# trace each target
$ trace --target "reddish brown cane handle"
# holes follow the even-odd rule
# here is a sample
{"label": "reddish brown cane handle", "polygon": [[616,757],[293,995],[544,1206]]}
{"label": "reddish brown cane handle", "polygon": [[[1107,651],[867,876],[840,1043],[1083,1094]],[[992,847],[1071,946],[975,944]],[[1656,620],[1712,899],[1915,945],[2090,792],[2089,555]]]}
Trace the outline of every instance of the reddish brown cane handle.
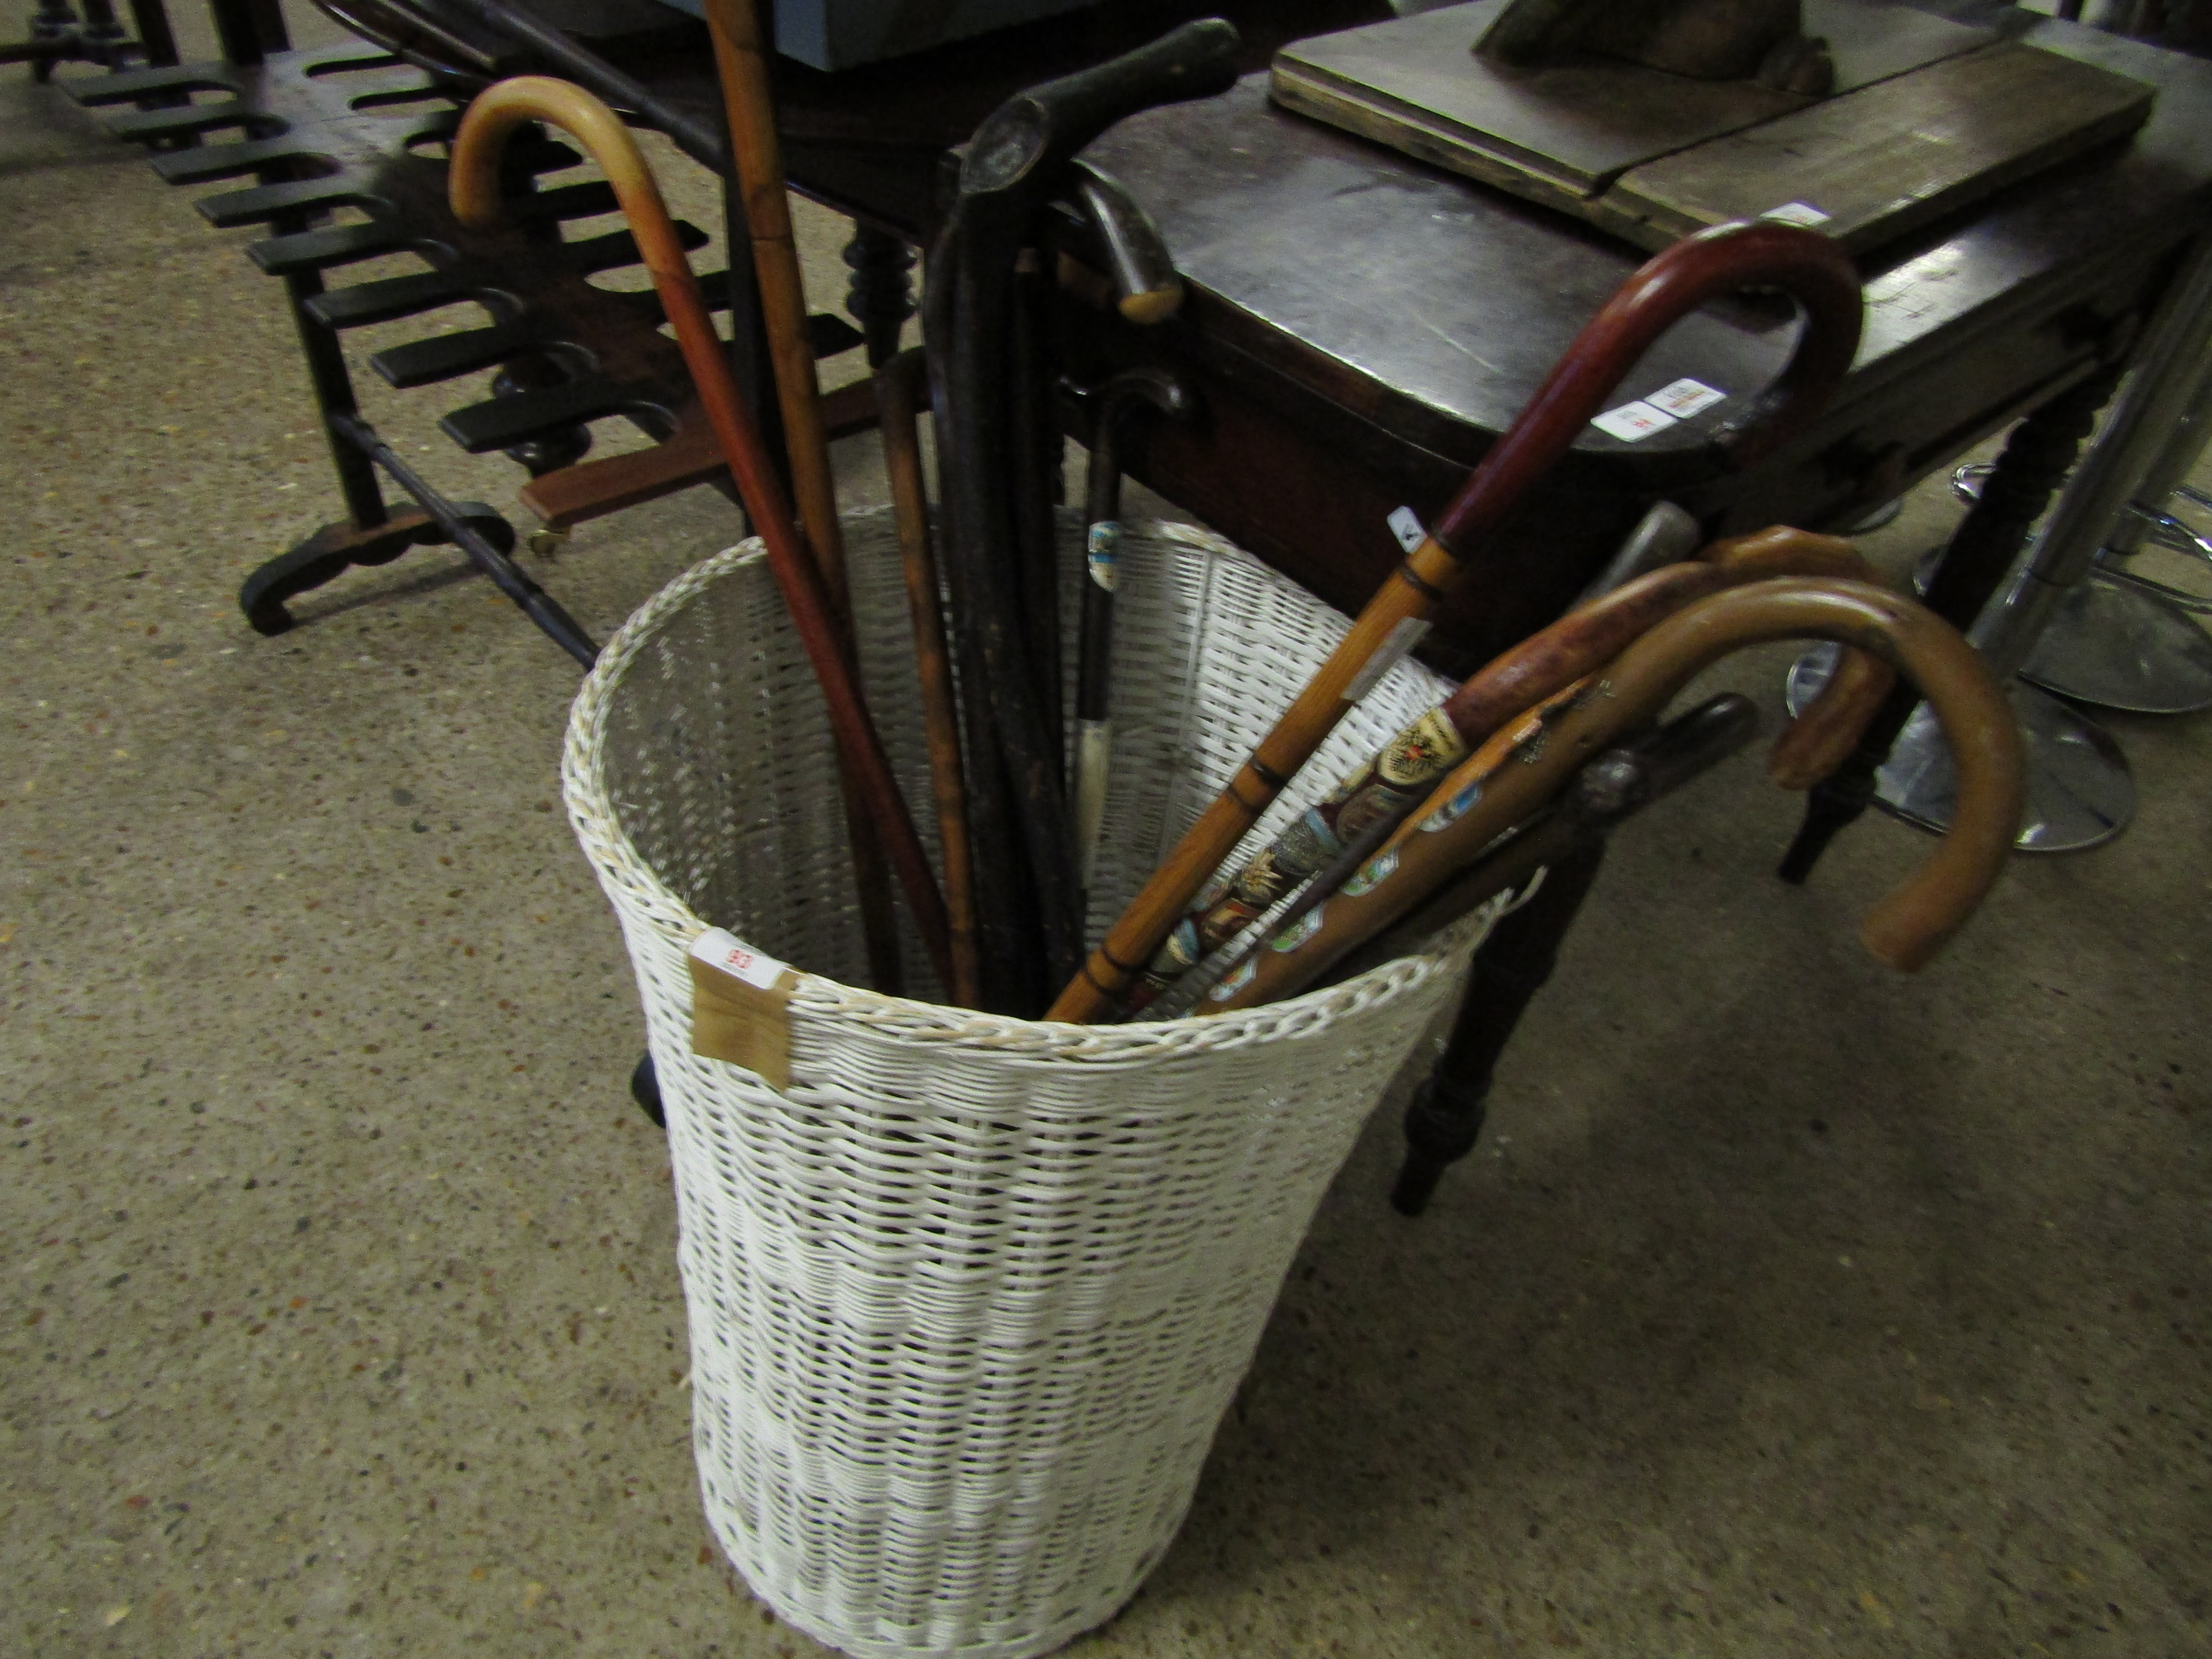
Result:
{"label": "reddish brown cane handle", "polygon": [[1380,591],[1255,753],[1156,871],[1048,1013],[1048,1018],[1085,1023],[1105,1014],[1149,962],[1199,889],[1352,705],[1343,693],[1401,623],[1428,617],[1449,593],[1462,569],[1528,488],[1566,451],[1650,345],[1674,322],[1707,300],[1746,288],[1778,288],[1800,303],[1806,325],[1787,368],[1722,444],[1733,465],[1756,457],[1812,420],[1848,371],[1857,348],[1863,307],[1856,272],[1839,247],[1809,230],[1765,222],[1719,226],[1674,245],[1640,268],[1576,337],[1557,367],[1468,481],[1436,527]]}
{"label": "reddish brown cane handle", "polygon": [[1336,959],[1401,916],[1507,830],[1534,812],[1583,764],[1620,735],[1652,723],[1686,684],[1720,658],[1747,646],[1787,639],[1826,638],[1870,653],[1912,678],[1932,706],[1958,763],[1959,787],[1954,826],[1921,866],[1875,907],[1860,928],[1861,939],[1881,961],[1905,972],[1923,966],[1975,910],[2002,869],[2018,828],[2023,799],[2021,740],[2008,704],[1978,656],[1948,624],[1904,595],[1857,582],[1785,577],[1713,595],[1660,622],[1590,683],[1577,703],[1547,723],[1543,743],[1507,765],[1491,744],[1443,781],[1356,881],[1310,916],[1303,938],[1279,937],[1206,1000],[1206,1012],[1225,1012],[1294,994]]}
{"label": "reddish brown cane handle", "polygon": [[507,136],[526,121],[544,120],[575,137],[607,174],[672,324],[680,349],[822,689],[842,763],[850,767],[903,888],[920,934],[943,985],[953,983],[948,923],[943,900],[853,673],[851,648],[824,589],[821,574],[801,543],[774,469],[744,408],[723,350],[653,175],[622,121],[603,103],[576,86],[548,77],[526,76],[496,83],[471,104],[452,144],[448,188],[454,214],[465,226],[485,227],[501,216],[498,161]]}
{"label": "reddish brown cane handle", "polygon": [[1763,222],[1717,226],[1675,244],[1638,269],[1579,333],[1551,374],[1431,530],[1432,537],[1459,557],[1466,558],[1533,483],[1564,455],[1652,344],[1680,319],[1709,301],[1757,287],[1779,289],[1798,301],[1806,324],[1784,372],[1718,437],[1729,465],[1738,468],[1755,460],[1814,418],[1848,372],[1857,349],[1864,307],[1856,268],[1836,244],[1808,229]]}

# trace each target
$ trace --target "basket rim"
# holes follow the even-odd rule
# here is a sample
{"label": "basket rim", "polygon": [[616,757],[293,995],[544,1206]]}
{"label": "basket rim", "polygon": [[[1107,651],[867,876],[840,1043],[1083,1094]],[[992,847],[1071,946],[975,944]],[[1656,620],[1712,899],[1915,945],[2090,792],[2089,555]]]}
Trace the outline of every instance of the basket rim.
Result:
{"label": "basket rim", "polygon": [[[1218,1014],[1187,1014],[1172,1019],[1103,1024],[1024,1019],[884,994],[788,963],[799,982],[792,995],[793,1012],[859,1018],[951,1045],[996,1051],[1028,1050],[1037,1057],[1103,1060],[1157,1057],[1162,1048],[1221,1048],[1282,1037],[1409,994],[1439,973],[1455,972],[1514,896],[1507,893],[1448,927],[1429,950],[1395,959],[1341,982],[1269,1004]],[[670,621],[713,585],[766,560],[765,544],[755,535],[704,559],[660,588],[628,617],[601,651],[571,704],[562,756],[562,793],[572,830],[602,881],[646,901],[641,917],[680,950],[715,924],[698,916],[636,850],[615,810],[602,767],[605,730],[623,675]],[[1123,536],[1173,541],[1213,556],[1248,556],[1222,536],[1188,523],[1154,519],[1125,521]],[[848,510],[840,516],[849,527],[890,516],[890,506]]]}

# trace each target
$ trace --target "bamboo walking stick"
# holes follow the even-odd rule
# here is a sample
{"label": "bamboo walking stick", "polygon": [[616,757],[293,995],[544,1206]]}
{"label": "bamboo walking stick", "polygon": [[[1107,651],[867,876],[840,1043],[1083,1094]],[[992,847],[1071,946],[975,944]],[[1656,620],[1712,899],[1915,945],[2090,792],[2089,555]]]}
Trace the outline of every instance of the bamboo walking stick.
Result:
{"label": "bamboo walking stick", "polygon": [[[820,569],[833,610],[842,618],[849,613],[843,544],[800,267],[795,244],[769,70],[756,0],[706,0],[705,15],[713,44],[732,142],[731,153],[750,238],[799,520]],[[881,866],[881,850],[848,788],[845,804],[872,969],[880,989],[896,989],[897,940]]]}
{"label": "bamboo walking stick", "polygon": [[501,216],[499,158],[507,135],[527,120],[545,120],[575,137],[607,173],[671,323],[686,363],[823,690],[836,738],[841,777],[850,780],[852,798],[867,811],[902,885],[921,940],[943,984],[954,982],[945,904],[858,685],[849,634],[798,532],[770,460],[744,409],[722,347],[655,182],[627,129],[606,106],[579,87],[548,77],[530,76],[498,82],[471,103],[453,143],[449,171],[453,210],[464,224],[483,228]]}
{"label": "bamboo walking stick", "polygon": [[926,354],[919,348],[898,354],[877,371],[874,380],[880,428],[902,550],[939,831],[953,972],[950,1000],[963,1007],[979,1007],[980,986],[971,861],[957,706],[944,627],[940,581],[933,545],[927,496],[919,441],[917,406],[927,388]]}
{"label": "bamboo walking stick", "polygon": [[1421,544],[1377,593],[1275,727],[1158,868],[1048,1013],[1054,1020],[1090,1021],[1106,1012],[1149,962],[1195,892],[1376,676],[1410,648],[1469,560],[1495,535],[1510,509],[1569,449],[1651,343],[1672,325],[1705,301],[1750,287],[1777,287],[1799,302],[1806,324],[1789,366],[1722,442],[1725,462],[1741,467],[1807,423],[1844,379],[1856,350],[1863,307],[1857,275],[1842,249],[1817,234],[1776,222],[1721,225],[1678,242],[1639,269],[1582,331],[1507,432],[1500,437]]}
{"label": "bamboo walking stick", "polygon": [[1859,933],[1863,945],[1884,963],[1908,973],[1923,966],[1972,914],[2003,867],[2022,811],[2021,737],[2008,703],[1981,659],[1954,629],[1916,602],[1883,588],[1853,581],[1784,577],[1713,595],[1662,621],[1597,675],[1553,700],[1504,743],[1495,741],[1451,774],[1352,882],[1209,993],[1203,1012],[1221,1012],[1292,996],[1342,957],[1416,907],[1509,830],[1541,811],[1573,773],[1620,737],[1650,725],[1690,679],[1723,657],[1747,646],[1799,638],[1829,638],[1871,653],[1914,681],[1935,710],[1960,769],[1954,825],[1923,863],[1870,911]]}
{"label": "bamboo walking stick", "polygon": [[823,570],[829,592],[841,607],[846,599],[843,548],[806,309],[766,57],[755,0],[704,0],[732,142],[732,161],[738,182],[759,286],[799,519]]}

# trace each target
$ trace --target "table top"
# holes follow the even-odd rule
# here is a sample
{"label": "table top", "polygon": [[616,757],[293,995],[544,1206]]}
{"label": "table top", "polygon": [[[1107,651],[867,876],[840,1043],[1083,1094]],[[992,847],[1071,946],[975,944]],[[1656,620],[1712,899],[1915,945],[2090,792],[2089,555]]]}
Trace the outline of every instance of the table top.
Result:
{"label": "table top", "polygon": [[[1123,123],[1088,152],[1132,188],[1158,220],[1192,292],[1185,321],[1371,422],[1397,440],[1470,465],[1515,414],[1577,329],[1642,258],[1638,250],[1589,227],[1267,103],[1262,70],[1279,44],[1389,15],[1388,0],[1125,0],[838,75],[776,60],[780,112],[793,183],[842,207],[922,235],[934,222],[933,181],[941,155],[1012,89],[1108,57],[1194,15],[1224,14],[1246,32],[1249,75],[1225,97],[1152,112]],[[2212,220],[2212,64],[2008,7],[1962,0],[1935,9],[2154,84],[2160,95],[2150,121],[2134,138],[2063,165],[1867,258],[1867,334],[1840,404],[1877,398],[1940,359],[1949,343],[2037,305],[2041,289],[2094,264],[2143,264]],[[650,88],[696,128],[673,135],[697,155],[720,155],[720,108],[699,23],[653,0],[518,0]],[[1624,402],[1687,374],[1732,393],[1754,391],[1784,362],[1795,327],[1785,308],[1749,302],[1711,306],[1673,331],[1622,391]],[[1692,463],[1735,398],[1638,445],[1639,463]],[[324,0],[350,13],[415,11],[468,36],[436,0]],[[1593,429],[1580,447],[1600,456],[1626,451],[1624,441]],[[502,73],[530,66],[526,53],[491,46]]]}
{"label": "table top", "polygon": [[[1574,221],[1268,104],[1257,75],[1222,99],[1151,112],[1123,123],[1088,151],[1152,208],[1193,291],[1193,319],[1304,383],[1320,383],[1404,440],[1470,465],[1519,409],[1580,326],[1644,257],[1638,249]],[[2095,262],[2142,264],[2212,221],[2212,64],[2034,15],[2008,10],[1996,21],[2032,43],[2154,83],[2160,98],[2138,136],[2033,178],[1863,259],[1868,306],[1865,337],[1841,403],[1873,397],[1928,364],[1960,331],[2000,325],[2013,307],[2033,307],[2039,288]],[[1732,393],[1757,390],[1781,368],[1795,333],[1788,311],[1745,305],[1711,306],[1663,339],[1622,391],[1624,402],[1688,374]],[[1734,401],[1636,445],[1639,455],[1698,449]],[[1624,441],[1592,429],[1580,447],[1599,453],[1626,451]]]}

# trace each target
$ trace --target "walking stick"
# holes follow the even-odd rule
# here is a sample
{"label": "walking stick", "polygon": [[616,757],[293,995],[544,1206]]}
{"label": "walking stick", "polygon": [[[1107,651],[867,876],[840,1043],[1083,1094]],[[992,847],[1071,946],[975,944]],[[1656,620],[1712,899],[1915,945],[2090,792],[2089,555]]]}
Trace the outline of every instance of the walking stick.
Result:
{"label": "walking stick", "polygon": [[1110,709],[1113,611],[1118,582],[1123,429],[1147,407],[1168,417],[1188,417],[1194,405],[1182,383],[1168,371],[1147,366],[1116,375],[1097,392],[1085,486],[1085,580],[1082,583],[1076,693],[1077,744],[1072,789],[1079,881],[1086,893],[1091,883],[1111,772],[1112,731]]}
{"label": "walking stick", "polygon": [[1765,222],[1719,226],[1679,242],[1641,267],[1581,332],[1510,428],[1498,441],[1421,544],[1371,600],[1339,647],[1238,773],[1158,868],[1048,1012],[1051,1018],[1087,1022],[1106,1012],[1149,962],[1197,890],[1351,707],[1375,669],[1401,656],[1455,582],[1462,566],[1494,537],[1508,511],[1571,447],[1650,344],[1674,322],[1707,300],[1749,287],[1776,287],[1796,299],[1806,316],[1802,335],[1784,374],[1722,442],[1723,460],[1741,467],[1808,422],[1848,372],[1858,340],[1863,307],[1858,276],[1838,246],[1808,230]]}
{"label": "walking stick", "polygon": [[[1698,558],[1652,570],[1585,604],[1486,665],[1440,705],[1406,727],[1240,871],[1220,897],[1183,915],[1128,999],[1139,1009],[1262,915],[1303,879],[1312,877],[1304,896],[1272,923],[1272,932],[1285,932],[1363,866],[1419,803],[1429,787],[1518,716],[1603,666],[1664,617],[1716,592],[1785,575],[1840,577],[1880,584],[1878,574],[1847,540],[1781,526],[1712,544]],[[1785,787],[1840,762],[1889,690],[1889,670],[1854,650],[1817,701],[1778,738],[1771,769]]]}
{"label": "walking stick", "polygon": [[943,552],[953,602],[954,640],[969,744],[969,792],[987,1006],[1029,1016],[1081,961],[1082,925],[1059,738],[1040,702],[1038,649],[1022,604],[1025,580],[1035,596],[1039,573],[1024,565],[1009,483],[1017,463],[1008,395],[1013,383],[1015,264],[1037,210],[1064,182],[1073,155],[1122,117],[1158,104],[1218,93],[1234,82],[1238,36],[1226,22],[1212,20],[1188,23],[1124,57],[1015,94],[978,126],[962,164],[958,192],[930,255],[924,303],[942,480]]}
{"label": "walking stick", "polygon": [[903,563],[939,824],[953,972],[950,1000],[962,1007],[978,1007],[979,982],[974,895],[957,704],[945,638],[939,579],[932,540],[927,497],[919,442],[917,406],[926,390],[926,355],[919,347],[891,357],[874,375],[877,404]]}
{"label": "walking stick", "polygon": [[627,129],[606,106],[578,87],[548,77],[529,76],[498,82],[472,101],[453,142],[449,170],[453,211],[465,226],[484,227],[500,217],[499,161],[506,137],[525,121],[544,120],[574,137],[606,173],[677,337],[677,340],[823,691],[837,747],[841,775],[851,779],[852,797],[868,811],[901,882],[921,938],[944,985],[954,982],[945,904],[859,688],[849,635],[798,533],[772,464],[744,410],[721,345],[655,182]]}
{"label": "walking stick", "polygon": [[1873,653],[1915,682],[1935,711],[1959,766],[1960,787],[1954,825],[1920,867],[1877,904],[1860,927],[1861,940],[1877,958],[1904,972],[1921,968],[1972,915],[2002,868],[2022,811],[2021,738],[2008,704],[1980,658],[1952,628],[1914,601],[1864,583],[1785,577],[1713,595],[1662,621],[1582,688],[1555,699],[1510,745],[1490,745],[1449,775],[1352,881],[1213,989],[1203,1011],[1226,1012],[1295,994],[1334,963],[1419,904],[1506,832],[1539,812],[1577,769],[1622,735],[1650,725],[1694,675],[1741,647],[1787,639],[1827,638]]}
{"label": "walking stick", "polygon": [[[849,614],[843,545],[799,257],[796,250],[770,83],[755,0],[707,0],[705,16],[712,39],[731,138],[731,153],[748,229],[799,520],[821,572],[832,610],[841,619]],[[895,989],[897,945],[887,887],[881,873],[881,850],[849,789],[845,800],[871,967],[880,989]]]}
{"label": "walking stick", "polygon": [[1605,840],[1620,824],[1747,745],[1759,734],[1757,706],[1741,695],[1727,692],[1608,750],[1585,763],[1552,803],[1392,924],[1340,957],[1315,980],[1316,988],[1332,986],[1396,958],[1430,948],[1436,935],[1501,892],[1526,888],[1540,876],[1547,887],[1563,863]]}

